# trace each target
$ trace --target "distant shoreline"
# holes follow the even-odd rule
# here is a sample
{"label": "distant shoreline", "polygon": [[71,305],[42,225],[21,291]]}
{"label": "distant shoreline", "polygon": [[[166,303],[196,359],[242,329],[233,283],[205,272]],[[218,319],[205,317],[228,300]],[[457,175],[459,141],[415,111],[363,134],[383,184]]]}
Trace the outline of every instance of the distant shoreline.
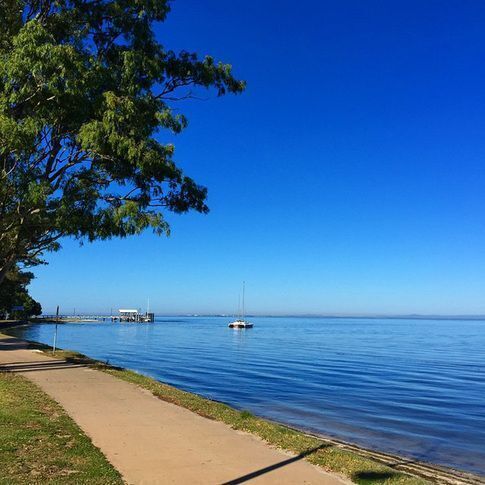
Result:
{"label": "distant shoreline", "polygon": [[[423,315],[419,314],[401,315],[361,315],[331,314],[300,314],[296,315],[290,314],[279,315],[275,314],[246,314],[247,318],[297,318],[342,319],[369,319],[374,320],[378,319],[399,320],[426,320],[461,321],[465,320],[474,321],[485,321],[485,315]],[[155,318],[188,318],[192,317],[211,318],[233,318],[232,314],[197,314],[189,313],[185,314],[171,313],[169,314],[155,313]],[[92,312],[86,312],[86,317],[80,316],[77,318],[71,316],[67,317],[59,317],[59,323],[92,323],[97,321],[89,318],[89,315],[95,314]],[[28,320],[33,323],[39,323],[55,322],[55,317],[50,316],[43,318],[35,318]],[[108,314],[104,315],[99,312],[98,316],[111,317]]]}
{"label": "distant shoreline", "polygon": [[[308,315],[264,315],[268,318],[321,318],[352,319],[395,319],[418,320],[485,320],[485,315],[418,315],[414,314],[410,315],[314,315],[310,314]],[[263,315],[254,315],[254,317],[261,316]]]}

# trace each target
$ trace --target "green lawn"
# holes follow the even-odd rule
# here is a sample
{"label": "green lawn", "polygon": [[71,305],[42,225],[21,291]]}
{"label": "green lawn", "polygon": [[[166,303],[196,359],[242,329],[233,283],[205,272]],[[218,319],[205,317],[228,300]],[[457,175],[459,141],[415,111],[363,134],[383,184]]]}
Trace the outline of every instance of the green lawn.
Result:
{"label": "green lawn", "polygon": [[34,384],[17,374],[0,372],[0,484],[66,483],[71,484],[123,484],[120,474],[109,463],[99,449],[94,446],[90,440],[56,402],[49,397]]}

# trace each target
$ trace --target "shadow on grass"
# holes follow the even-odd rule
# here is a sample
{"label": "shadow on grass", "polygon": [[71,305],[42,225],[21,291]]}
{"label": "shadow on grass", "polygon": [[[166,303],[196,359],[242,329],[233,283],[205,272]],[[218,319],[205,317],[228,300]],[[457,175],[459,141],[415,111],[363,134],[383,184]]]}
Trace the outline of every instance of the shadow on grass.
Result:
{"label": "shadow on grass", "polygon": [[381,472],[367,471],[358,472],[353,474],[351,478],[357,483],[362,484],[373,484],[381,482],[385,482],[390,479],[398,475],[397,473],[391,472]]}
{"label": "shadow on grass", "polygon": [[251,480],[255,478],[275,470],[291,464],[297,461],[301,460],[310,455],[316,452],[321,449],[326,448],[332,446],[328,444],[323,444],[319,446],[304,452],[296,456],[280,462],[250,473],[232,480],[223,483],[222,485],[237,485]]}

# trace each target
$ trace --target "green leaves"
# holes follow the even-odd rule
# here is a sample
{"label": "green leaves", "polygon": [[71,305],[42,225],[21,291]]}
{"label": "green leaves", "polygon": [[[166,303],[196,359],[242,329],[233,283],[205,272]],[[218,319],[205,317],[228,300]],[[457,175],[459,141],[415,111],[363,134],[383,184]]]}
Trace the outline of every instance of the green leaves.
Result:
{"label": "green leaves", "polygon": [[153,23],[163,21],[169,11],[169,2],[165,0],[59,0],[31,1],[0,0],[0,17],[9,20],[0,26],[0,282],[15,260],[35,265],[43,251],[58,248],[58,238],[69,236],[89,240],[129,236],[151,228],[156,234],[169,234],[169,228],[164,218],[164,211],[182,213],[191,210],[207,213],[206,190],[184,174],[174,161],[174,143],[160,143],[157,137],[163,129],[172,137],[187,128],[187,119],[174,107],[178,101],[194,98],[199,90],[213,89],[217,95],[242,93],[245,83],[233,77],[231,67],[208,56],[201,60],[195,53],[166,51],[154,36]]}

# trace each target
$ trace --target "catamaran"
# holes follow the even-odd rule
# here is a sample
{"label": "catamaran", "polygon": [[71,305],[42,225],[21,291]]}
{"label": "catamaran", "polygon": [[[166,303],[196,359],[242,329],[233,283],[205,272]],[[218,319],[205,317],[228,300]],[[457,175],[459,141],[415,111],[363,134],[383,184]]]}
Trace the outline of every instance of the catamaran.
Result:
{"label": "catamaran", "polygon": [[243,282],[242,301],[242,311],[240,317],[238,318],[234,321],[228,324],[229,329],[230,328],[243,329],[254,327],[252,323],[248,322],[244,319],[245,315],[245,282]]}

